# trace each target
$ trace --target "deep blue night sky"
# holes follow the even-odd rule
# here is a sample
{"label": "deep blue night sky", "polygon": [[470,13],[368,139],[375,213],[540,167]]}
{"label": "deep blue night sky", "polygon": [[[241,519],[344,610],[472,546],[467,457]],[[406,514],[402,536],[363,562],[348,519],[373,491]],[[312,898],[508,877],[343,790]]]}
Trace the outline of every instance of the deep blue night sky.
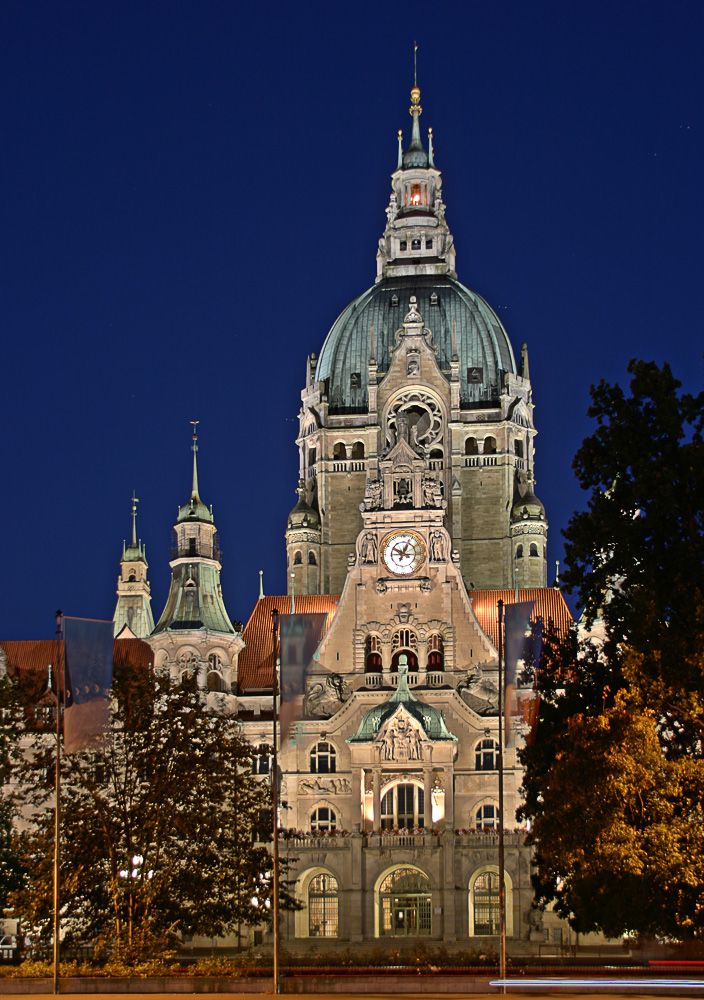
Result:
{"label": "deep blue night sky", "polygon": [[294,442],[307,353],[319,349],[339,311],[374,280],[376,244],[383,230],[400,126],[408,139],[413,40],[418,40],[423,134],[432,125],[460,280],[483,295],[501,316],[517,352],[528,341],[537,423],[537,490],[550,519],[550,580],[562,549],[560,530],[583,500],[569,469],[574,452],[587,432],[588,386],[602,377],[623,382],[629,357],[668,360],[689,389],[702,387],[703,140],[701,51],[704,17],[702,2],[510,2],[298,4],[125,0],[113,3],[5,0],[0,8],[1,127],[0,308],[6,517],[0,638],[48,638],[58,606],[68,615],[111,618],[123,538],[130,532],[130,493],[140,497],[139,534],[147,545],[155,620],[167,599],[170,527],[190,491],[190,419],[199,419],[201,495],[214,509],[223,549],[223,592],[230,617],[246,620],[257,597],[260,567],[268,594],[285,590],[284,518],[296,501],[297,453]]}

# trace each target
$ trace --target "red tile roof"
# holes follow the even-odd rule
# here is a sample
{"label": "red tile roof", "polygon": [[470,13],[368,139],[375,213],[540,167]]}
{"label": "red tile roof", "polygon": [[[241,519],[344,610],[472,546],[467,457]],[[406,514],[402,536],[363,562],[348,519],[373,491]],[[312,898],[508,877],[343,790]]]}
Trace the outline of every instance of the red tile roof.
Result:
{"label": "red tile roof", "polygon": [[[38,677],[46,677],[50,663],[56,676],[57,663],[57,641],[53,639],[41,640],[0,641],[0,647],[6,653],[8,671],[28,675],[32,674]],[[114,641],[113,654],[113,663],[120,666],[150,667],[153,661],[153,653],[151,647],[141,639],[120,639]],[[63,640],[59,640],[59,655],[63,661]]]}
{"label": "red tile roof", "polygon": [[[574,620],[561,592],[553,588],[529,588],[519,590],[519,602],[536,601],[531,620],[541,617],[546,625],[551,621],[560,632],[566,632]],[[470,592],[473,608],[480,625],[496,647],[498,641],[497,605],[500,598],[506,604],[516,603],[516,589],[504,589],[502,590],[476,590]]]}
{"label": "red tile roof", "polygon": [[[272,612],[275,608],[283,615],[291,612],[291,595],[286,596],[266,596],[258,601],[243,631],[243,639],[247,645],[240,654],[238,661],[238,689],[241,694],[246,694],[252,690],[271,689],[273,680],[272,659]],[[294,601],[294,610],[296,614],[328,613],[326,631],[335,614],[339,600],[339,595],[296,595]]]}

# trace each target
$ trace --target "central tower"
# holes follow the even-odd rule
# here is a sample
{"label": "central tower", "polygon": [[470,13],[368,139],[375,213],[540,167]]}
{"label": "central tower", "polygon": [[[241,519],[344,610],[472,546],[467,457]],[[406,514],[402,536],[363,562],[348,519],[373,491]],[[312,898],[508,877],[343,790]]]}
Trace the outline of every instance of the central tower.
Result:
{"label": "central tower", "polygon": [[378,244],[376,283],[346,307],[331,328],[319,355],[309,355],[297,442],[300,456],[299,500],[287,524],[288,581],[297,594],[341,592],[362,523],[362,511],[377,483],[389,488],[384,470],[393,446],[403,440],[412,453],[412,475],[393,480],[393,505],[411,500],[399,490],[411,489],[418,508],[416,492],[435,490],[443,526],[467,588],[541,587],[546,585],[547,523],[543,506],[534,496],[534,422],[527,347],[523,344],[518,365],[507,333],[489,303],[457,280],[454,241],[446,220],[440,172],[435,166],[432,129],[425,148],[420,131],[420,88],[411,90],[412,132],[406,152],[401,131],[385,230]]}

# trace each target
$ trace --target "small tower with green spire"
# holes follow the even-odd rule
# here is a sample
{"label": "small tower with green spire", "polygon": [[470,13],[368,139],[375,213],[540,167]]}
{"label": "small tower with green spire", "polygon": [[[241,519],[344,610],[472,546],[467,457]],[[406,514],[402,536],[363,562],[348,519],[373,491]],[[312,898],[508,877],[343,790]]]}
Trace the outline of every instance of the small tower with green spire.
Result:
{"label": "small tower with green spire", "polygon": [[219,546],[212,509],[205,505],[199,495],[197,462],[198,438],[196,431],[198,421],[193,421],[193,460],[192,489],[190,498],[179,510],[175,529],[175,545],[170,564],[172,571],[171,585],[165,609],[154,631],[158,633],[167,630],[195,630],[202,629],[229,634],[235,632],[226,612],[222,598],[220,582],[221,568]]}
{"label": "small tower with green spire", "polygon": [[120,565],[121,569],[117,587],[117,602],[114,617],[114,636],[144,638],[150,635],[154,627],[151,605],[150,586],[147,577],[148,564],[146,558],[146,552],[141,540],[137,541],[136,520],[138,499],[133,490],[132,503],[132,538],[129,547],[123,540],[123,552]]}

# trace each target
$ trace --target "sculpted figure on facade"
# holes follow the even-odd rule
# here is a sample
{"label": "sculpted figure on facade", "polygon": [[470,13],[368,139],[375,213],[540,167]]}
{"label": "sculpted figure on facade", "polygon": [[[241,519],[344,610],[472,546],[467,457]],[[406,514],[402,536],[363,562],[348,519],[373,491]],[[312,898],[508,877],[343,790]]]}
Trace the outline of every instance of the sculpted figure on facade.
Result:
{"label": "sculpted figure on facade", "polygon": [[362,563],[367,564],[373,564],[377,562],[378,555],[377,536],[372,532],[368,532],[362,537],[361,548],[361,555]]}
{"label": "sculpted figure on facade", "polygon": [[430,540],[430,560],[433,562],[445,562],[445,541],[442,532],[437,530],[432,533]]}
{"label": "sculpted figure on facade", "polygon": [[367,479],[366,484],[364,501],[360,504],[360,510],[364,511],[368,511],[380,509],[382,505],[383,489],[382,481],[378,479]]}

